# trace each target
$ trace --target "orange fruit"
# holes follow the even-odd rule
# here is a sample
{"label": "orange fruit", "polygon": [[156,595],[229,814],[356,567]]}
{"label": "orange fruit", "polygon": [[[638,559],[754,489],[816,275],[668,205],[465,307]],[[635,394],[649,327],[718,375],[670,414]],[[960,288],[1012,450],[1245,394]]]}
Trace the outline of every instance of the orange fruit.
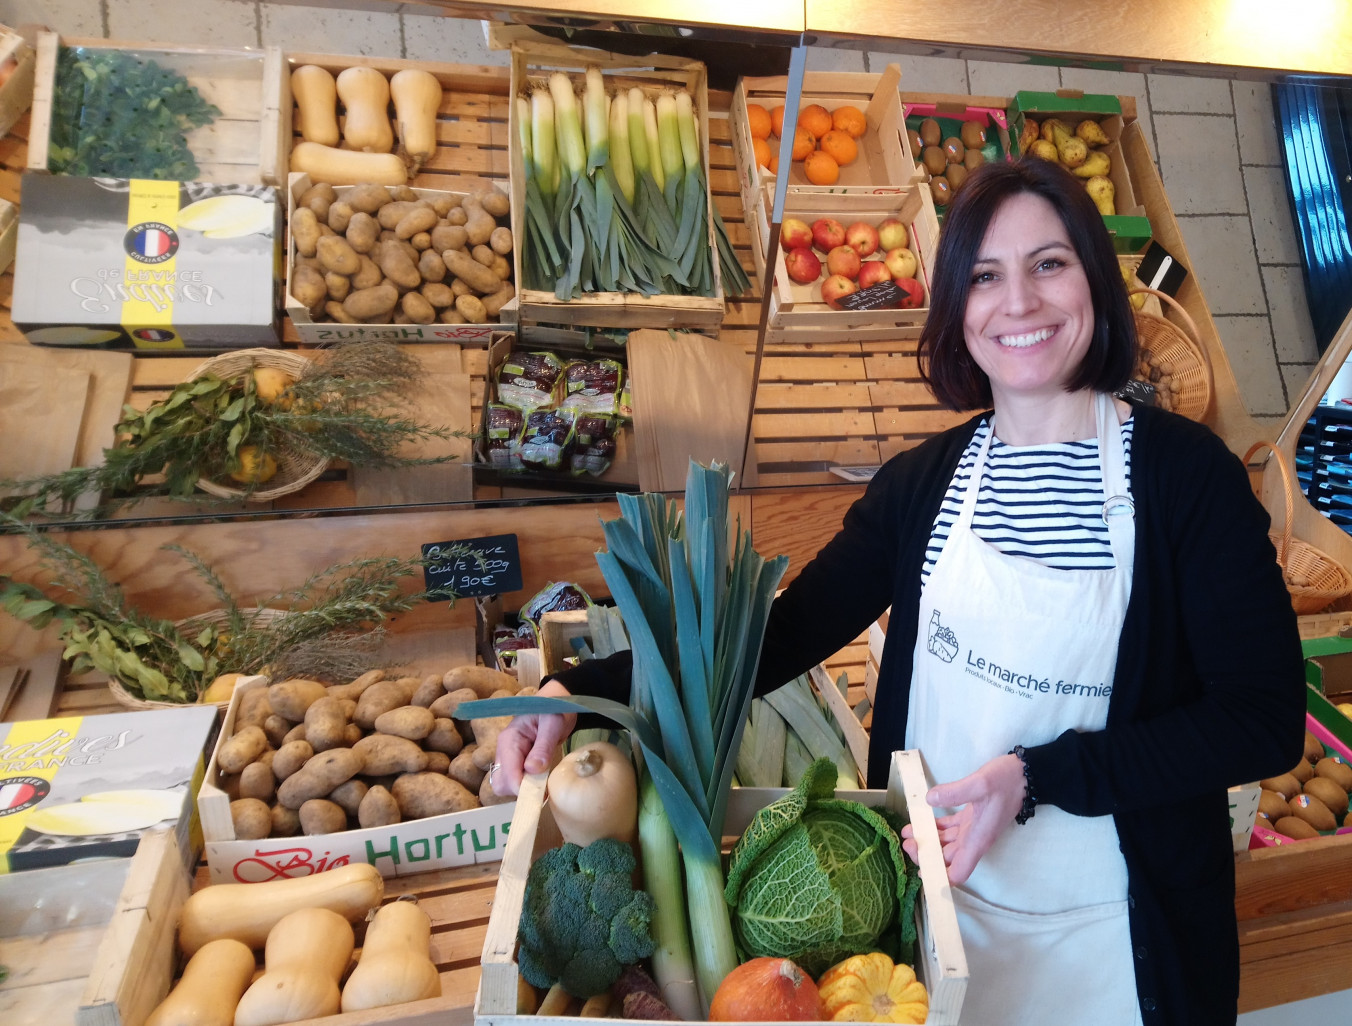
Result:
{"label": "orange fruit", "polygon": [[772,156],[771,148],[766,140],[762,138],[755,138],[753,141],[753,148],[757,165],[761,167],[769,168]]}
{"label": "orange fruit", "polygon": [[835,129],[846,133],[856,139],[861,137],[867,129],[867,121],[865,116],[857,107],[846,105],[838,108],[832,112],[832,124]]}
{"label": "orange fruit", "polygon": [[818,147],[833,158],[839,166],[845,166],[851,163],[856,159],[858,152],[858,147],[853,137],[843,131],[834,129],[824,134],[818,141]]}
{"label": "orange fruit", "polygon": [[803,160],[816,149],[816,138],[804,127],[800,124],[795,131],[792,154],[792,160]]}
{"label": "orange fruit", "polygon": [[810,132],[815,138],[819,138],[832,129],[832,120],[831,115],[821,104],[812,104],[802,108],[799,114],[799,124]]}
{"label": "orange fruit", "polygon": [[827,153],[819,149],[809,154],[804,163],[805,174],[810,183],[818,185],[831,185],[836,183],[839,177],[839,164]]}
{"label": "orange fruit", "polygon": [[772,125],[770,114],[763,106],[750,102],[747,106],[747,112],[752,138],[758,140],[765,140],[771,135]]}
{"label": "orange fruit", "polygon": [[779,105],[770,110],[771,126],[772,134],[776,137],[781,137],[785,110],[784,105]]}
{"label": "orange fruit", "polygon": [[768,168],[772,174],[777,174],[778,167],[779,153],[777,149],[772,153]]}

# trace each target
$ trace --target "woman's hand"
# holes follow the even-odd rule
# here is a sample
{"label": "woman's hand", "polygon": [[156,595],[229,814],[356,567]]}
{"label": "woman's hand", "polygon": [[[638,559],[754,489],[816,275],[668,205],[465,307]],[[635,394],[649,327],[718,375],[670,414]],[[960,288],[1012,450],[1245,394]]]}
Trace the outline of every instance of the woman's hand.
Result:
{"label": "woman's hand", "polygon": [[[529,714],[516,716],[498,736],[496,751],[495,768],[491,785],[498,795],[518,794],[523,774],[544,772],[548,768],[558,746],[572,731],[577,718],[575,713],[561,714]],[[543,684],[538,693],[542,697],[566,697],[571,693],[555,679]]]}
{"label": "woman's hand", "polygon": [[[934,786],[926,795],[927,804],[934,807],[959,808],[955,814],[937,818],[937,824],[950,882],[959,885],[968,879],[978,863],[1004,830],[1014,825],[1014,818],[1021,808],[1026,793],[1026,781],[1021,760],[1011,754],[996,757],[962,780]],[[917,856],[913,828],[908,824],[902,831],[903,847],[914,860]]]}

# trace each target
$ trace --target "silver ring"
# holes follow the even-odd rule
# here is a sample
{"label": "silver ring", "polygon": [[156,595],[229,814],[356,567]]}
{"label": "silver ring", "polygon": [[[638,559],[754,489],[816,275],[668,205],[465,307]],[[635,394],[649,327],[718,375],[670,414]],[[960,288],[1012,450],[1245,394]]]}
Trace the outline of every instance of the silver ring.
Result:
{"label": "silver ring", "polygon": [[498,768],[498,763],[495,761],[490,764],[487,775],[487,780],[491,788],[493,785],[494,774]]}

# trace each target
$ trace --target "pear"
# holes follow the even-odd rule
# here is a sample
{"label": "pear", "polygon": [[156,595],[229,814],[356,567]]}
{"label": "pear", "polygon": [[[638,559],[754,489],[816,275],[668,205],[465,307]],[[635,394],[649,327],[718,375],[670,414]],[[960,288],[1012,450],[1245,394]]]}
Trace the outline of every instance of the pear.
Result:
{"label": "pear", "polygon": [[1040,138],[1040,125],[1030,117],[1025,119],[1023,127],[1018,140],[1018,148],[1020,153],[1029,153],[1034,141]]}
{"label": "pear", "polygon": [[1078,123],[1075,130],[1075,135],[1084,141],[1090,146],[1106,146],[1110,141],[1099,123],[1086,118]]}
{"label": "pear", "polygon": [[1069,126],[1062,120],[1055,118],[1049,118],[1042,123],[1040,136],[1045,140],[1051,142],[1059,147],[1064,140],[1073,136]]}
{"label": "pear", "polygon": [[1111,173],[1111,161],[1108,155],[1102,151],[1092,150],[1088,154],[1085,160],[1081,165],[1071,168],[1073,174],[1081,178],[1106,177]]}
{"label": "pear", "polygon": [[1114,200],[1115,188],[1111,180],[1102,176],[1096,176],[1088,180],[1086,184],[1087,191],[1101,214],[1106,215],[1112,215],[1116,213]]}
{"label": "pear", "polygon": [[1068,168],[1073,170],[1084,164],[1090,152],[1086,143],[1077,137],[1073,136],[1068,136],[1058,142],[1056,146],[1060,162]]}
{"label": "pear", "polygon": [[1047,160],[1054,162],[1058,161],[1058,154],[1055,146],[1052,142],[1042,139],[1038,139],[1032,143],[1028,152],[1032,156]]}

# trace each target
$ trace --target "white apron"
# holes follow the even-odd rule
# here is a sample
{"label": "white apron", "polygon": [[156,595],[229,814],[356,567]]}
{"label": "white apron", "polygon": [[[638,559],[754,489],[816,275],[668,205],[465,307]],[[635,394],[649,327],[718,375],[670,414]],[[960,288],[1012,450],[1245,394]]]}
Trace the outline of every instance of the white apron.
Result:
{"label": "white apron", "polygon": [[[977,494],[995,429],[992,425],[962,497],[961,512],[931,572],[921,598],[906,746],[922,751],[936,783],[956,781],[1019,744],[1029,747],[1050,741],[1068,729],[1094,731],[1105,726],[1120,634],[1131,586],[1134,537],[1120,429],[1110,396],[1099,396],[1096,409],[1100,462],[1105,489],[1114,570],[1052,570],[1027,558],[1003,554],[971,532]],[[1075,817],[1052,805],[1040,805],[1025,825],[1011,824],[954,895],[970,973],[961,1021],[972,1026],[1012,1026],[1053,1021],[1059,1026],[1127,1026],[1140,1022],[1127,917],[1127,874],[1112,817]]]}

